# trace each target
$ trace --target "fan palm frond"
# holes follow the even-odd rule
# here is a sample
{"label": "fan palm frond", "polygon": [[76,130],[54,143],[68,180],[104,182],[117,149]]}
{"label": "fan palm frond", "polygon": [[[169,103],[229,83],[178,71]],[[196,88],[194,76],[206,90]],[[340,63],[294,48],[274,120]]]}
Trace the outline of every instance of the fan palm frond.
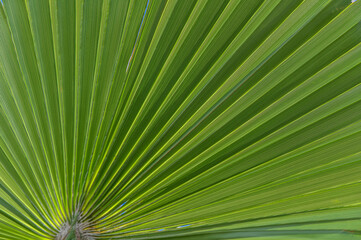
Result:
{"label": "fan palm frond", "polygon": [[361,1],[320,0],[167,0],[3,0],[0,10],[0,239],[197,239],[361,239]]}

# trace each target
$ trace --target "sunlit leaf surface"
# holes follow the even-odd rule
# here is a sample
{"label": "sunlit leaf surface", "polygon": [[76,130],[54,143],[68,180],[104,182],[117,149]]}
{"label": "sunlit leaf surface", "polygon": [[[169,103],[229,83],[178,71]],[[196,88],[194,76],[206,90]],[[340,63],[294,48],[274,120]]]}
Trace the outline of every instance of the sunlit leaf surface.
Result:
{"label": "sunlit leaf surface", "polygon": [[0,10],[0,239],[9,240],[70,239],[245,239],[264,240],[307,239],[344,240],[361,239],[361,1],[338,0],[111,0],[3,0]]}

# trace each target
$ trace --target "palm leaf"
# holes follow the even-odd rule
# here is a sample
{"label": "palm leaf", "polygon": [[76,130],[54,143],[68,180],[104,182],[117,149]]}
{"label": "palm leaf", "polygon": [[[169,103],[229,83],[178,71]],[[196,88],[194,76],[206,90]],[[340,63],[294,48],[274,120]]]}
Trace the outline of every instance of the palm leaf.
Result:
{"label": "palm leaf", "polygon": [[361,239],[361,3],[341,0],[253,0],[208,1],[179,0],[163,1],[76,0],[5,0],[0,10],[0,239],[310,239]]}

